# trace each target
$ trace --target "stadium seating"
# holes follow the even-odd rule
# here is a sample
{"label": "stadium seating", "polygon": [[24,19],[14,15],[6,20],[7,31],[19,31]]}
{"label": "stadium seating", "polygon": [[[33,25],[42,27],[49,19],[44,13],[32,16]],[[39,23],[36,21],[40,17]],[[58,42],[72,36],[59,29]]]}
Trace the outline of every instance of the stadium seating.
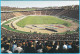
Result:
{"label": "stadium seating", "polygon": [[16,16],[12,13],[1,13],[1,21],[3,21],[14,17]]}
{"label": "stadium seating", "polygon": [[[14,53],[19,52],[17,51],[13,52],[12,48],[11,48],[14,44],[15,43],[17,45],[21,46],[23,50],[23,51],[18,53],[80,53],[79,52],[79,32],[77,32],[70,34],[65,33],[67,34],[44,34],[38,33],[40,34],[33,32],[35,33],[20,33],[9,30],[5,29],[7,28],[1,27],[1,38],[2,42],[1,40],[1,46],[5,48],[6,45],[7,47],[7,43],[8,44],[10,48],[10,52],[11,51]],[[58,16],[59,17],[64,16],[75,19],[79,20],[79,10],[72,9],[68,10],[70,9],[61,8],[63,9],[47,9],[41,10],[27,11],[19,11],[18,13],[22,14],[23,15],[27,15],[25,16],[30,15],[45,15]],[[15,15],[14,11],[12,12],[6,12],[8,13],[4,12],[1,12],[1,21],[2,21],[15,17]],[[64,50],[62,46],[64,45],[64,41],[67,43],[65,44],[71,46],[71,48],[66,48],[68,49],[65,48]],[[3,8],[2,7],[2,11],[7,10],[7,11],[12,10],[16,10],[16,8],[5,8],[7,9]],[[53,48],[51,49],[55,51],[53,52],[54,51],[50,51],[46,50],[47,46]],[[59,49],[56,49],[57,47],[58,44],[60,47]],[[53,46],[51,43],[53,43],[55,40],[55,44]],[[24,46],[23,42],[27,43],[25,45],[27,46]],[[42,49],[42,51],[40,52],[39,49]],[[33,43],[36,41],[37,41],[37,43]],[[38,46],[42,47],[40,48],[38,48]],[[13,24],[12,27],[14,28]],[[73,44],[68,43],[70,42]],[[77,6],[76,9],[78,9]],[[30,43],[31,46],[29,46]],[[40,43],[42,45],[39,45]],[[30,47],[32,49],[29,49]],[[27,50],[29,51],[24,51],[26,50]],[[45,42],[46,40],[46,44]],[[59,41],[59,45],[58,43]],[[49,45],[50,43],[51,45]],[[27,48],[28,46],[29,48]],[[32,51],[33,49],[33,52]]]}

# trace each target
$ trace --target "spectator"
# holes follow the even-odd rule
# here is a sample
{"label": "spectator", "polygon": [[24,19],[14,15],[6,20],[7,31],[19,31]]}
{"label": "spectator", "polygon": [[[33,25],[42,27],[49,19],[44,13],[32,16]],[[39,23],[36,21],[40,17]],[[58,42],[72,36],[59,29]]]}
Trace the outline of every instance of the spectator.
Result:
{"label": "spectator", "polygon": [[5,49],[4,48],[4,44],[1,44],[1,51],[2,53]]}
{"label": "spectator", "polygon": [[15,50],[17,46],[16,42],[14,42],[12,48],[13,53],[14,51]]}
{"label": "spectator", "polygon": [[14,51],[18,51],[18,53],[23,53],[23,48],[22,50],[21,45],[22,44],[18,43],[18,47],[16,47]]}
{"label": "spectator", "polygon": [[3,53],[12,53],[9,48],[9,45],[7,43],[4,48],[5,49]]}
{"label": "spectator", "polygon": [[29,41],[28,45],[25,50],[24,53],[36,53],[36,51],[33,46],[33,44],[32,46],[30,42]]}
{"label": "spectator", "polygon": [[47,43],[47,51],[48,49],[47,53],[53,53],[53,49],[51,43],[49,43],[51,42]]}
{"label": "spectator", "polygon": [[67,46],[65,42],[64,41],[63,49],[67,49]]}
{"label": "spectator", "polygon": [[42,45],[39,45],[39,47],[37,51],[38,53],[42,53],[43,52]]}

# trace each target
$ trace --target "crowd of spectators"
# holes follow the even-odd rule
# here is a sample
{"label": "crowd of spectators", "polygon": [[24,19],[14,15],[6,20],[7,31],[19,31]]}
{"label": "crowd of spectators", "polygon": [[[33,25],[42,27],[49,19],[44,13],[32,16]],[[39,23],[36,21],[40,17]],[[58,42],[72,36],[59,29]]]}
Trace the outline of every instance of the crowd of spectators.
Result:
{"label": "crowd of spectators", "polygon": [[5,29],[1,28],[1,36],[3,39],[6,35],[6,37],[14,38],[17,39],[15,38],[20,39],[31,39],[44,40],[79,40],[79,33],[77,32],[70,34],[65,33],[67,34],[43,34],[39,33],[39,34],[35,32],[33,33],[22,33],[10,31]]}
{"label": "crowd of spectators", "polygon": [[6,13],[1,13],[1,21],[3,21],[14,17],[16,16],[12,13],[8,12]]}
{"label": "crowd of spectators", "polygon": [[20,39],[14,39],[10,40],[10,39],[6,37],[2,39],[1,42],[1,52],[4,53],[79,53],[79,41],[50,41],[48,40],[49,41],[42,40],[44,41],[38,40],[34,40]]}
{"label": "crowd of spectators", "polygon": [[[48,9],[44,10],[34,11],[22,11],[18,12],[21,13],[23,15],[45,15],[58,16],[66,16],[70,18],[77,19],[78,21],[79,17],[79,10],[70,10],[58,9]],[[10,18],[14,17],[16,16],[12,13],[14,12],[6,12],[8,13],[4,12],[5,13],[1,12],[1,21],[3,21]]]}
{"label": "crowd of spectators", "polygon": [[14,7],[5,6],[1,6],[1,11],[17,11],[22,10],[26,10],[26,8],[22,8]]}
{"label": "crowd of spectators", "polygon": [[59,12],[57,16],[65,16],[70,18],[71,16],[71,18],[79,20],[79,10],[64,10],[64,11],[60,13]]}

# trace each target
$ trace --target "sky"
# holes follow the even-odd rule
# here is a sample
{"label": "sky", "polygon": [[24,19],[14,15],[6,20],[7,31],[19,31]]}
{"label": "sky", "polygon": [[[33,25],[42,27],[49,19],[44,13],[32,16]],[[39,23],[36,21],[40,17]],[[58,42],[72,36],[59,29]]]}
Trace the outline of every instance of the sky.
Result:
{"label": "sky", "polygon": [[5,6],[14,7],[24,8],[29,7],[48,7],[61,6],[74,5],[79,5],[79,1],[1,1],[1,6]]}

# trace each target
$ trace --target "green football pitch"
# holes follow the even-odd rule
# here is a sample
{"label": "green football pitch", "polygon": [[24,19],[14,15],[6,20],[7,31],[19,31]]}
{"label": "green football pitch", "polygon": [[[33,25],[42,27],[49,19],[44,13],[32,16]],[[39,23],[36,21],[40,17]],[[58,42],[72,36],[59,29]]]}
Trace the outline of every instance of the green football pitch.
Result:
{"label": "green football pitch", "polygon": [[68,22],[56,17],[52,16],[28,16],[16,23],[18,26],[23,27],[28,24],[62,24],[66,26],[70,26],[72,24]]}

